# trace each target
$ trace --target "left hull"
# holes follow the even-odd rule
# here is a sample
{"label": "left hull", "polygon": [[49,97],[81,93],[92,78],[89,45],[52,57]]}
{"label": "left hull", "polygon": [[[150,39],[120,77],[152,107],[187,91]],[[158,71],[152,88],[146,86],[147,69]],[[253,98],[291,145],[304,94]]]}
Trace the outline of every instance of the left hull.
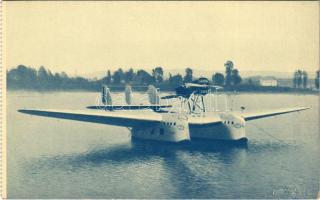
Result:
{"label": "left hull", "polygon": [[179,132],[171,131],[162,127],[154,127],[152,128],[148,128],[138,129],[136,128],[132,129],[131,133],[131,137],[134,139],[154,140],[158,141],[167,142],[173,142],[177,143],[178,142],[189,141],[190,139],[189,131],[183,132]]}
{"label": "left hull", "polygon": [[148,140],[153,140],[167,142],[176,142],[174,143],[185,141],[189,141],[190,139],[189,125],[188,124],[187,118],[183,117],[178,114],[167,114],[162,116],[162,122],[161,122],[155,126],[149,127],[136,127],[131,130],[131,134],[133,138],[136,138]]}

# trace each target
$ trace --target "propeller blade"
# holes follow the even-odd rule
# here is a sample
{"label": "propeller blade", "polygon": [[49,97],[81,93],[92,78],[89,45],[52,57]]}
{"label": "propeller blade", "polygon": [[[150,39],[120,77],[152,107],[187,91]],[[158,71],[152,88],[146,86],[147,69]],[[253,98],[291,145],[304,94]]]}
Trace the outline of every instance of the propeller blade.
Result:
{"label": "propeller blade", "polygon": [[133,95],[132,94],[132,90],[130,85],[126,85],[125,92],[125,98],[127,105],[131,105],[132,103]]}
{"label": "propeller blade", "polygon": [[110,90],[107,86],[103,85],[102,87],[102,91],[101,95],[102,99],[102,103],[105,105],[112,105],[112,99]]}
{"label": "propeller blade", "polygon": [[156,90],[155,86],[151,85],[148,86],[148,91],[147,91],[149,98],[149,102],[152,104],[159,104],[160,101],[157,89]]}

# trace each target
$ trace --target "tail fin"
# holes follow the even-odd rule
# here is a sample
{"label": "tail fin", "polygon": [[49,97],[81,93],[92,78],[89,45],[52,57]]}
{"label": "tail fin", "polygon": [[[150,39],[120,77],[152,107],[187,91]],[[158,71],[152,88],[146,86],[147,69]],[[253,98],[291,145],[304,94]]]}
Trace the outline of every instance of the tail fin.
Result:
{"label": "tail fin", "polygon": [[102,103],[105,105],[112,105],[112,99],[111,95],[110,90],[107,86],[103,85],[102,88]]}
{"label": "tail fin", "polygon": [[148,86],[148,91],[147,91],[149,98],[150,105],[151,104],[159,104],[160,100],[157,89],[156,90],[155,86],[151,85]]}
{"label": "tail fin", "polygon": [[125,92],[125,98],[127,105],[131,105],[132,103],[132,90],[130,85],[126,85]]}

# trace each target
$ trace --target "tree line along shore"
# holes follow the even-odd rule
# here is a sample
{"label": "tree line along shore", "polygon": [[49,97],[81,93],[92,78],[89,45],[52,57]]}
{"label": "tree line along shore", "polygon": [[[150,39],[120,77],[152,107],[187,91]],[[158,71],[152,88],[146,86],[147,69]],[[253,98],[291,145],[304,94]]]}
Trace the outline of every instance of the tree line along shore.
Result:
{"label": "tree line along shore", "polygon": [[[99,91],[102,85],[106,85],[115,91],[124,89],[125,85],[130,84],[135,91],[146,90],[148,85],[153,85],[163,91],[172,91],[181,84],[191,82],[199,77],[194,77],[192,68],[186,68],[184,74],[173,74],[169,73],[169,76],[164,76],[164,69],[161,67],[155,67],[150,73],[142,69],[136,70],[130,69],[125,71],[120,68],[112,72],[109,70],[106,71],[106,75],[100,79],[90,79],[78,76],[76,77],[70,77],[64,72],[54,73],[42,66],[38,69],[32,67],[28,67],[24,65],[19,65],[7,71],[7,86],[8,90],[21,90],[44,91],[80,90],[93,91]],[[262,85],[258,82],[253,80],[249,77],[244,79],[241,77],[240,72],[234,65],[232,61],[227,61],[224,65],[225,69],[225,73],[213,73],[210,81],[215,85],[222,86],[225,91],[250,92],[288,92],[311,93],[318,93],[319,89],[320,75],[319,70],[315,72],[317,77],[313,80],[309,80],[307,72],[302,70],[296,70],[293,74],[291,87],[275,85]],[[310,86],[310,82],[315,84],[313,87],[308,87],[308,82]]]}

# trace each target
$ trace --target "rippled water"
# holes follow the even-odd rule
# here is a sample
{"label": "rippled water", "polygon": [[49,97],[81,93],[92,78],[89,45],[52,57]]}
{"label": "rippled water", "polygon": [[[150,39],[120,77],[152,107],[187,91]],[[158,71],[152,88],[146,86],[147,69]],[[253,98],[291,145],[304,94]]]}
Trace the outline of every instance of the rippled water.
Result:
{"label": "rippled water", "polygon": [[8,192],[9,198],[315,198],[319,188],[319,96],[313,95],[273,94],[239,94],[233,96],[233,105],[234,109],[244,106],[249,110],[298,106],[311,106],[312,109],[302,112],[247,122],[246,132],[249,140],[247,145],[233,145],[221,143],[199,141],[188,144],[170,144],[141,141],[131,141],[130,132],[126,128],[24,115],[15,111],[21,108],[82,108],[86,106],[95,104],[97,94],[81,92],[57,92],[51,93],[9,92],[7,97],[8,139]]}

